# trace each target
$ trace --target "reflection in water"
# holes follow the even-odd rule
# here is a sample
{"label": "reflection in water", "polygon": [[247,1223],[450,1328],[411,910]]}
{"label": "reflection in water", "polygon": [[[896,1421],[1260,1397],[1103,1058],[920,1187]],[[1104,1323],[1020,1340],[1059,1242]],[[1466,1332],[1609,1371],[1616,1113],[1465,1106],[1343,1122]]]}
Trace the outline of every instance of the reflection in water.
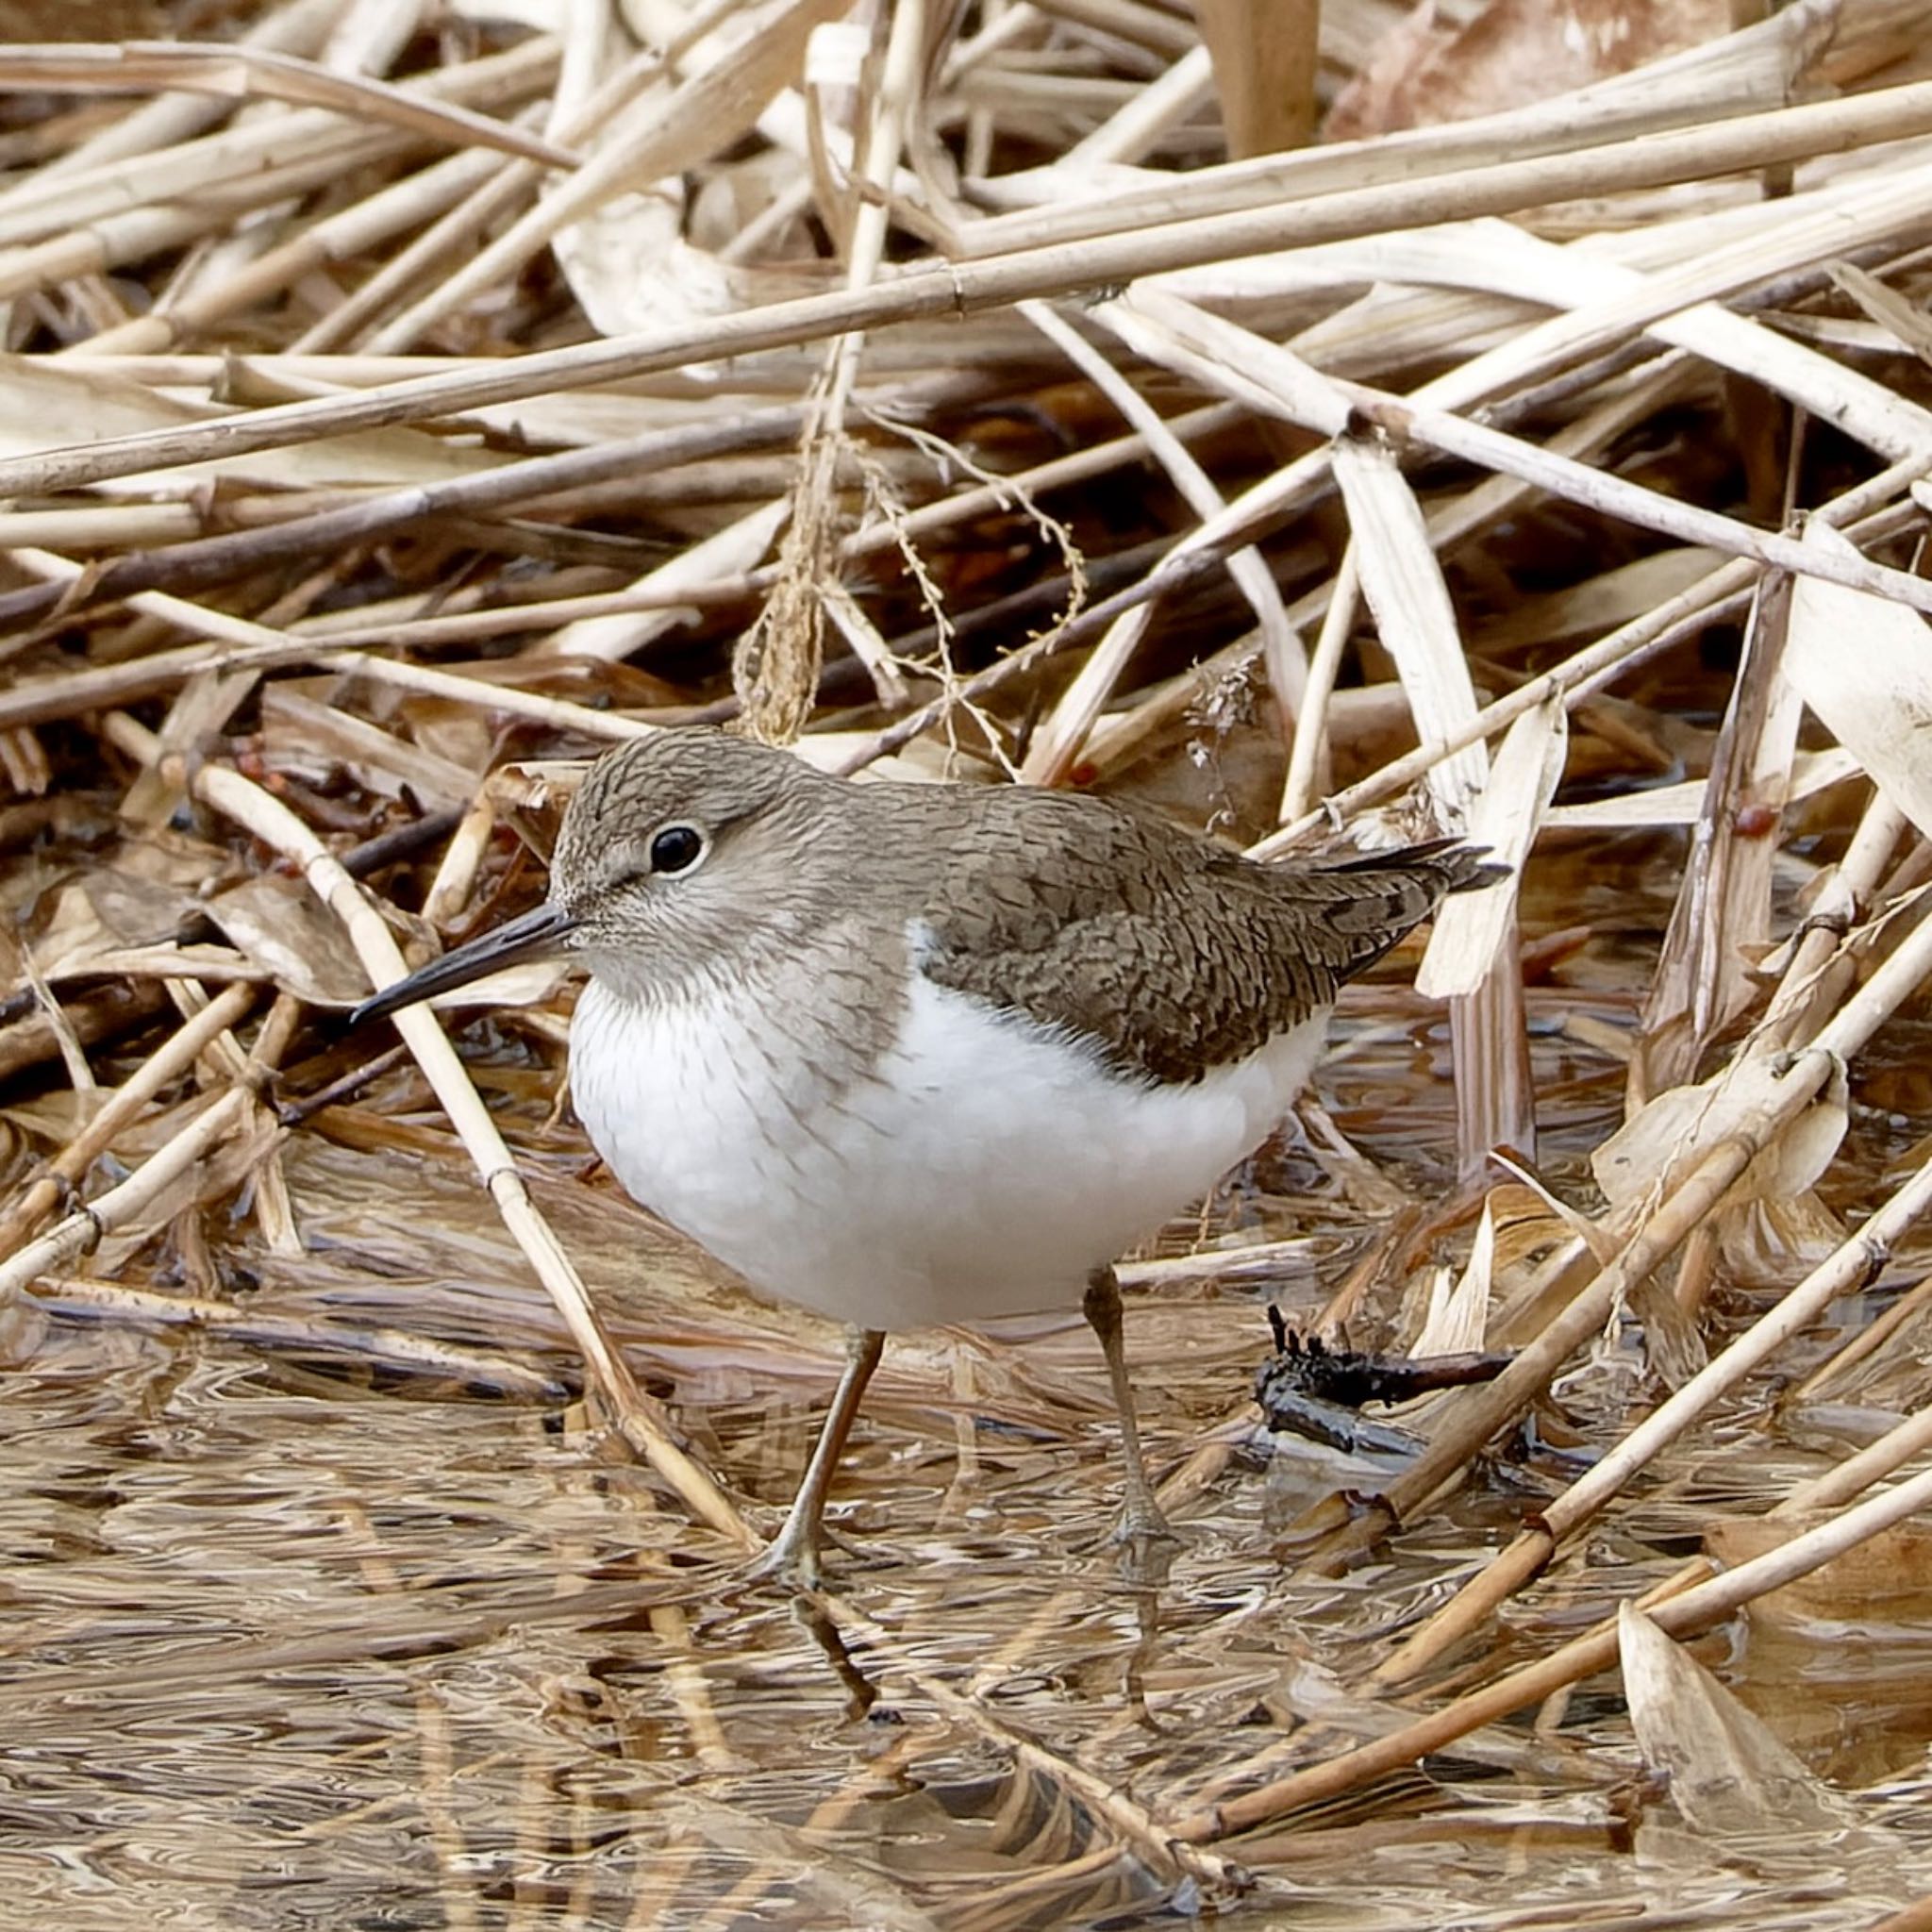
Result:
{"label": "reflection in water", "polygon": [[[60,1323],[0,1413],[11,1477],[0,1500],[8,1599],[0,1924],[262,1927],[1005,1928],[1157,1924],[1211,1907],[1237,1929],[1711,1924],[1862,1927],[1932,1879],[1922,1768],[1931,1729],[1923,1620],[1854,1611],[1834,1625],[1736,1624],[1697,1648],[1820,1774],[1854,1793],[1861,1842],[1712,1843],[1673,1824],[1666,1800],[1642,1789],[1616,1683],[1598,1679],[1541,1716],[1486,1730],[1416,1769],[1224,1846],[1175,1846],[1164,1825],[1391,1727],[1404,1713],[1362,1690],[1363,1670],[1568,1474],[1531,1452],[1333,1574],[1294,1565],[1311,1511],[1349,1512],[1383,1479],[1374,1460],[1264,1438],[1246,1418],[1271,1299],[1307,1324],[1346,1286],[1365,1346],[1399,1332],[1422,1264],[1467,1241],[1358,1199],[1367,1181],[1332,1152],[1290,1137],[1163,1254],[1230,1237],[1300,1237],[1272,1272],[1174,1279],[1129,1296],[1128,1327],[1155,1457],[1188,1537],[1158,1588],[1131,1587],[1108,1541],[1117,1484],[1100,1360],[1078,1319],[1031,1324],[1027,1338],[895,1338],[839,1490],[853,1544],[822,1604],[727,1591],[725,1549],[689,1523],[574,1407],[404,1370],[377,1346],[274,1353]],[[302,1136],[288,1161],[308,1254],[250,1257],[260,1310],[521,1354],[570,1372],[553,1319],[459,1167]],[[836,1340],[719,1286],[607,1191],[555,1181],[541,1191],[649,1380],[739,1492],[782,1504],[836,1368]],[[1471,1667],[1484,1676],[1572,1635],[1695,1549],[1714,1514],[1749,1511],[1843,1449],[1784,1435],[1759,1398],[1660,1463],[1576,1558],[1513,1605]],[[1441,1026],[1406,994],[1373,991],[1322,1087],[1333,1120],[1401,1200],[1433,1208],[1455,1194]],[[1621,1106],[1621,1068],[1595,1042],[1630,1022],[1613,987],[1537,1007],[1548,1174],[1569,1186]],[[1643,1386],[1615,1344],[1541,1423],[1547,1442],[1586,1452],[1624,1424]],[[1919,1374],[1824,1392],[1808,1421],[1924,1401]],[[529,1099],[518,1115],[536,1163],[563,1174],[581,1149]]]}

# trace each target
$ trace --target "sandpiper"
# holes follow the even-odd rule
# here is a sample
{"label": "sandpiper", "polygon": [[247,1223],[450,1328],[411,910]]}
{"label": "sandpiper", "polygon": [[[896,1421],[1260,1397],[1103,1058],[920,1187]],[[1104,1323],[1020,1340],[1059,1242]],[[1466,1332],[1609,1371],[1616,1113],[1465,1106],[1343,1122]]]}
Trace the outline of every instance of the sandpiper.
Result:
{"label": "sandpiper", "polygon": [[1139,1541],[1167,1536],[1141,1459],[1112,1260],[1203,1193],[1277,1125],[1314,1065],[1336,992],[1455,892],[1493,877],[1478,852],[1449,842],[1325,864],[1259,864],[1121,803],[1024,787],[853,782],[824,774],[787,751],[712,730],[687,728],[633,741],[598,758],[567,808],[544,904],[392,984],[356,1011],[370,1019],[541,955],[567,955],[590,974],[571,1027],[574,1102],[591,1141],[628,1193],[767,1294],[847,1324],[847,1363],[785,1526],[758,1567],[810,1584],[819,1578],[822,1509],[886,1331],[1082,1306],[1104,1352],[1119,1417],[1125,1474],[1122,1534]]}

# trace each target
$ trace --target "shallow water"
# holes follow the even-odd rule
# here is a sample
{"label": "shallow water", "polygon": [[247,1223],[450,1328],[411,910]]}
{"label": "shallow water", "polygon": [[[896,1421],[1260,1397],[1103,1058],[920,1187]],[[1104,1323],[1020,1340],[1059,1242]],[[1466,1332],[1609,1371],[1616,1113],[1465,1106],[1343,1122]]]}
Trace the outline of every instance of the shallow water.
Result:
{"label": "shallow water", "polygon": [[[1743,1619],[1692,1646],[1852,1807],[1850,1829],[1725,1841],[1687,1828],[1644,1776],[1614,1677],[1341,1799],[1194,1856],[1166,1842],[1167,1823],[1393,1726],[1407,1711],[1362,1689],[1364,1666],[1572,1472],[1552,1457],[1496,1470],[1341,1575],[1296,1568],[1296,1519],[1326,1494],[1374,1490],[1383,1467],[1261,1435],[1244,1418],[1269,1297],[1308,1318],[1387,1233],[1301,1143],[1271,1151],[1216,1209],[1209,1237],[1301,1236],[1275,1278],[1130,1293],[1127,1329],[1158,1471],[1197,1458],[1183,1545],[1158,1587],[1130,1587],[1107,1539],[1116,1478],[1099,1357],[1077,1319],[1029,1324],[1024,1337],[895,1340],[841,1476],[840,1525],[853,1542],[821,1610],[727,1589],[724,1549],[560,1394],[506,1392],[481,1372],[409,1373],[375,1331],[401,1330],[573,1382],[559,1326],[427,1113],[419,1158],[296,1138],[287,1166],[308,1253],[270,1257],[238,1224],[220,1254],[251,1309],[310,1322],[339,1345],[270,1348],[60,1321],[0,1412],[11,1478],[0,1506],[6,1595],[0,1924],[262,1927],[1131,1927],[1209,1908],[1233,1927],[1625,1925],[1864,1926],[1932,1884],[1925,1778],[1932,1629],[1917,1609],[1831,1598],[1790,1617]],[[654,1391],[672,1399],[696,1450],[740,1494],[783,1503],[837,1367],[836,1337],[741,1297],[601,1183],[572,1178],[580,1146],[529,1094],[513,1106],[541,1196]],[[1549,1579],[1515,1599],[1480,1645],[1478,1676],[1551,1647],[1693,1552],[1713,1515],[1750,1515],[1848,1446],[1771,1428],[1761,1388],[1654,1473]],[[1441,1025],[1403,992],[1375,990],[1354,1005],[1321,1088],[1336,1123],[1417,1203],[1454,1193]],[[1621,1109],[1621,1070],[1560,1025],[1577,1010],[1627,1024],[1628,999],[1572,990],[1538,1013],[1550,1173],[1574,1172]],[[1563,1386],[1570,1422],[1592,1441],[1620,1428],[1642,1390],[1628,1348]],[[1370,1325],[1391,1322],[1407,1290],[1396,1268],[1364,1305]],[[1925,1399],[1896,1374],[1886,1402]]]}

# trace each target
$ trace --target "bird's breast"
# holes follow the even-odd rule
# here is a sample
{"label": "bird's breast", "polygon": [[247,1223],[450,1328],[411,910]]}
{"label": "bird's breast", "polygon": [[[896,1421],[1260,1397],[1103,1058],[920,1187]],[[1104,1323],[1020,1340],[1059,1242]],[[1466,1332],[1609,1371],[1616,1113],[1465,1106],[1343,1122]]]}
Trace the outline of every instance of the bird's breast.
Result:
{"label": "bird's breast", "polygon": [[885,1329],[978,1320],[1079,1304],[1088,1273],[1179,1211],[1268,1135],[1303,1082],[1320,1047],[1322,1017],[1280,1036],[1260,1052],[1183,1086],[1123,1078],[1092,1047],[914,974],[889,1027],[872,1026],[863,1016],[747,990],[699,1005],[647,1006],[623,999],[593,979],[579,1003],[571,1045],[575,1105],[591,1140],[626,1191],[767,1293],[840,1320]]}

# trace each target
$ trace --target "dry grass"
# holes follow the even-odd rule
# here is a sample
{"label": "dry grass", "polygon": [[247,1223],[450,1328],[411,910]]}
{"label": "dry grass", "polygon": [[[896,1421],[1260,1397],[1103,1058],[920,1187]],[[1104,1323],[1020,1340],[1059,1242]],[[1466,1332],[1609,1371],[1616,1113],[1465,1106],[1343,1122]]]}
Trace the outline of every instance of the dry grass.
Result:
{"label": "dry grass", "polygon": [[[1,873],[8,907],[0,1334],[11,1377],[9,1789],[0,1870],[71,1923],[341,1924],[381,1910],[450,1924],[1044,1926],[1214,1903],[1258,1924],[1710,1923],[1864,1926],[1932,1887],[1922,1792],[1928,1436],[1920,1219],[1932,1185],[1917,991],[1929,973],[1924,530],[1932,486],[1932,8],[1900,0],[1807,0],[1724,36],[1694,7],[1621,9],[1646,61],[1549,101],[1502,93],[1530,8],[1492,8],[1482,61],[1404,60],[1382,0],[1207,14],[1129,0],[894,8],[875,33],[827,0],[552,9],[554,33],[423,7],[217,7],[184,45],[166,8],[55,9],[2,49],[0,546]],[[1099,1364],[1065,1324],[1027,1340],[911,1337],[890,1357],[843,1489],[867,1556],[797,1620],[723,1583],[794,1475],[835,1348],[801,1317],[754,1306],[615,1195],[556,1108],[567,988],[467,1028],[407,1013],[403,1054],[340,1024],[365,987],[529,895],[571,759],[639,730],[736,717],[842,770],[958,771],[1130,791],[1274,853],[1364,814],[1474,829],[1521,869],[1350,1004],[1304,1126],[1126,1277],[1167,1499],[1195,1532],[1163,1591],[1124,1591],[1106,1555]],[[1327,1335],[1409,1346],[1457,1264],[1449,1326],[1516,1352],[1504,1375],[1399,1418],[1424,1446],[1400,1465],[1267,1448],[1245,1399],[1268,1296]],[[1351,82],[1355,127],[1417,89],[1474,117],[1272,154]]]}

